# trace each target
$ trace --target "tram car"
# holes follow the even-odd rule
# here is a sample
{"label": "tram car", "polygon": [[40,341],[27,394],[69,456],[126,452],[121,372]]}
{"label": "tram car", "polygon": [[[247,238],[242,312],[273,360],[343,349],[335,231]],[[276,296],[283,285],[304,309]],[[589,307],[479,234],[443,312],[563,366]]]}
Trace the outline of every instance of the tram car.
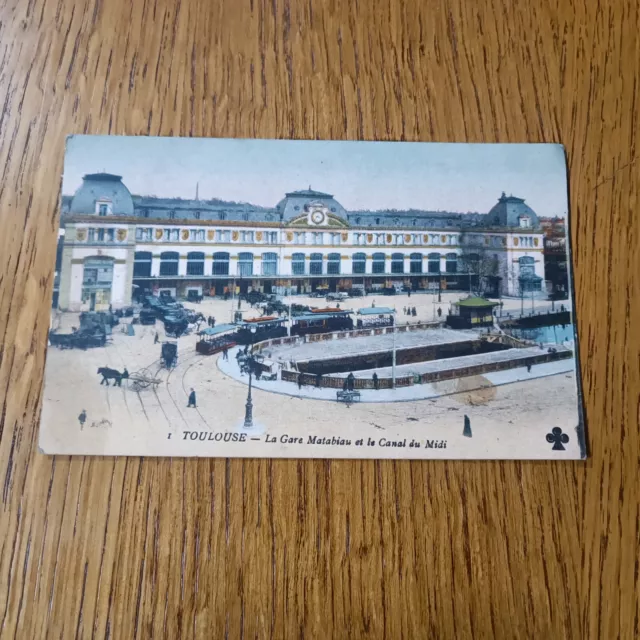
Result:
{"label": "tram car", "polygon": [[348,331],[354,329],[354,323],[350,316],[352,311],[333,308],[328,308],[324,309],[315,309],[310,313],[292,317],[292,324],[291,335],[297,335],[301,336],[322,333],[328,333],[338,331]]}
{"label": "tram car", "polygon": [[171,369],[175,367],[177,363],[177,342],[163,342],[161,348],[161,365],[165,368]]}
{"label": "tram car", "polygon": [[238,328],[234,336],[235,344],[244,345],[254,344],[261,341],[283,337],[287,336],[287,330],[284,325],[287,320],[272,316],[264,316],[256,319],[247,319],[238,324]]}
{"label": "tram car", "polygon": [[368,307],[358,309],[356,325],[358,329],[363,328],[368,328],[389,327],[394,325],[394,318],[395,310],[388,307]]}
{"label": "tram car", "polygon": [[233,324],[224,324],[213,327],[208,327],[198,333],[200,338],[196,344],[196,352],[205,355],[213,355],[222,351],[236,346],[235,333],[237,330],[237,326]]}

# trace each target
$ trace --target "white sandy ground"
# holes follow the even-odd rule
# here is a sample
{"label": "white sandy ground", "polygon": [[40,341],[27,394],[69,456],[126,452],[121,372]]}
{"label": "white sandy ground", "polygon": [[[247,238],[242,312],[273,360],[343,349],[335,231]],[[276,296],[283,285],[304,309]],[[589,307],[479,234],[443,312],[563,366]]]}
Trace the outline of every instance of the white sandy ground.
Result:
{"label": "white sandy ground", "polygon": [[[196,335],[179,338],[179,364],[173,371],[159,370],[160,345],[153,345],[155,330],[164,338],[161,322],[155,328],[135,326],[136,336],[130,337],[116,330],[110,346],[85,351],[48,349],[40,444],[45,453],[119,455],[241,457],[432,458],[498,458],[567,459],[580,457],[575,428],[578,422],[575,371],[504,384],[494,377],[520,370],[433,384],[441,398],[345,405],[318,399],[303,399],[253,388],[254,428],[245,431],[243,424],[248,387],[224,374],[216,365],[220,356],[201,356],[195,352]],[[149,388],[136,393],[123,383],[123,388],[101,386],[97,368],[103,366],[134,371],[147,367],[163,381],[156,390]],[[219,322],[227,322],[231,303],[213,299],[195,307],[207,315],[214,314]],[[571,437],[565,451],[554,451],[544,436],[556,425]],[[418,318],[429,319],[431,295],[411,295],[410,303],[418,308]],[[309,436],[334,437],[351,442],[347,445],[307,444]],[[76,314],[64,314],[55,320],[64,328],[78,323]],[[198,409],[187,408],[187,397],[191,386],[197,391]],[[245,442],[215,441],[226,432],[246,438]],[[470,418],[473,438],[462,437],[465,413]],[[84,408],[88,419],[82,430],[77,417]],[[426,448],[427,442],[446,442],[446,448]],[[385,446],[389,441],[405,441],[406,447]],[[302,442],[285,444],[282,439],[301,438]],[[378,307],[394,299],[376,298]],[[355,306],[369,307],[371,296]],[[407,303],[407,296],[396,296],[394,301]],[[421,447],[408,447],[413,438]]]}

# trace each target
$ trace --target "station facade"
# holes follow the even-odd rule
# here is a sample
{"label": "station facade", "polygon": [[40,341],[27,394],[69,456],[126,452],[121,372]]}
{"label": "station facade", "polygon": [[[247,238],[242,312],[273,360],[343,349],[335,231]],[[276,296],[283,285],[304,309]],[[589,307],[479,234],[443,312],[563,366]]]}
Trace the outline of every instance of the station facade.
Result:
{"label": "station facade", "polygon": [[273,208],[217,200],[169,199],[131,195],[120,176],[103,173],[87,175],[75,195],[63,198],[61,225],[63,233],[59,255],[57,307],[67,311],[127,306],[142,292],[166,292],[179,297],[190,294],[218,295],[256,291],[285,294],[338,291],[359,288],[367,291],[401,287],[413,290],[465,290],[497,296],[545,295],[543,235],[536,213],[520,198],[503,194],[488,214],[432,211],[346,211],[333,195],[309,189],[289,193]]}

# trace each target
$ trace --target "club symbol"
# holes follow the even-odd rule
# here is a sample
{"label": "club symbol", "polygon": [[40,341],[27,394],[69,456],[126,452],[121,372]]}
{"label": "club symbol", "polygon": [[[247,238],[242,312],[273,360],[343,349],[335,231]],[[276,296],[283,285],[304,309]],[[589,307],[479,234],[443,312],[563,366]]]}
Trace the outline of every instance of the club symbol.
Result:
{"label": "club symbol", "polygon": [[565,450],[564,444],[568,443],[570,439],[568,435],[563,433],[562,429],[558,427],[554,427],[551,432],[546,435],[547,442],[555,444],[554,445],[551,450],[560,451]]}

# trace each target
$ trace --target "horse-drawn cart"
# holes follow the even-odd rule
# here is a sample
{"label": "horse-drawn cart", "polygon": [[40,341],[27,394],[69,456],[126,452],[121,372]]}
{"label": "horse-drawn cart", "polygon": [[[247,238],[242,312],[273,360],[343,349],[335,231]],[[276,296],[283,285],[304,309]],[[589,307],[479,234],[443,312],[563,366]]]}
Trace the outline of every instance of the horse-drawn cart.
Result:
{"label": "horse-drawn cart", "polygon": [[175,367],[177,363],[177,342],[163,342],[161,350],[161,365],[165,368],[169,369]]}
{"label": "horse-drawn cart", "polygon": [[161,379],[155,377],[149,369],[145,368],[131,374],[128,376],[129,383],[129,387],[134,391],[138,392],[149,387],[157,388],[158,385],[162,382]]}

